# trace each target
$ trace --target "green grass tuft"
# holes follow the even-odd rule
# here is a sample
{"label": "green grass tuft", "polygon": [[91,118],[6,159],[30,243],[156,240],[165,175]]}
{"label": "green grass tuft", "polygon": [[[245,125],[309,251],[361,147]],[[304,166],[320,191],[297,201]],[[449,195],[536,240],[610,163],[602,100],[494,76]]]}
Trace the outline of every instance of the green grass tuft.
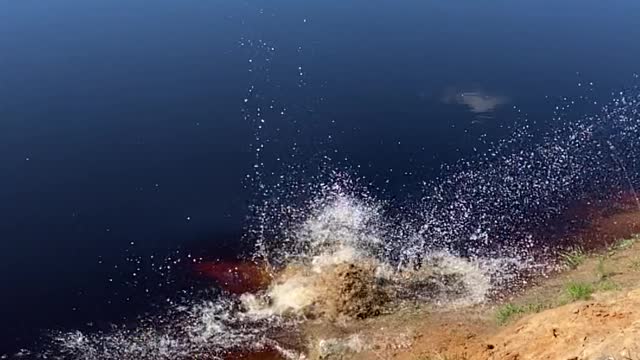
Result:
{"label": "green grass tuft", "polygon": [[622,250],[627,249],[633,245],[637,240],[637,238],[633,237],[632,238],[624,239],[623,239],[619,241],[615,244],[615,250]]}
{"label": "green grass tuft", "polygon": [[597,285],[597,289],[600,291],[608,291],[619,290],[621,289],[620,285],[609,279],[604,279],[606,280],[600,281]]}
{"label": "green grass tuft", "polygon": [[629,265],[630,268],[634,271],[640,271],[640,259],[634,259]]}
{"label": "green grass tuft", "polygon": [[581,282],[571,282],[567,284],[566,289],[567,294],[572,301],[585,300],[590,299],[594,291],[594,288],[592,284]]}
{"label": "green grass tuft", "polygon": [[501,325],[506,323],[515,317],[523,314],[530,313],[536,313],[542,311],[546,307],[543,305],[538,303],[538,304],[517,305],[509,303],[502,306],[497,310],[496,315],[497,322]]}
{"label": "green grass tuft", "polygon": [[504,305],[497,310],[496,317],[499,324],[504,324],[508,322],[512,318],[517,315],[525,313],[526,309],[524,307],[508,303]]}
{"label": "green grass tuft", "polygon": [[576,268],[580,265],[586,260],[587,256],[584,250],[581,246],[576,246],[571,249],[560,253],[560,258],[564,263],[568,267],[572,269]]}
{"label": "green grass tuft", "polygon": [[611,256],[615,255],[617,251],[622,251],[629,248],[635,244],[639,239],[637,235],[630,238],[617,240],[616,242],[608,246],[607,247],[607,256]]}

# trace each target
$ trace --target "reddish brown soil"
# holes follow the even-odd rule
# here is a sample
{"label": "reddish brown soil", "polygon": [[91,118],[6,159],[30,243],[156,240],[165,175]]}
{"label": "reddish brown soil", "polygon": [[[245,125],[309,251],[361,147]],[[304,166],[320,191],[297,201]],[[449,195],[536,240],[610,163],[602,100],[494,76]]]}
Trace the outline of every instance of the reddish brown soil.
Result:
{"label": "reddish brown soil", "polygon": [[601,249],[622,238],[626,238],[633,234],[640,233],[640,209],[633,193],[623,193],[615,199],[605,203],[599,202],[586,202],[575,205],[565,212],[556,222],[566,225],[562,230],[554,229],[555,233],[546,237],[545,243],[567,247],[568,246],[579,245],[586,249]]}

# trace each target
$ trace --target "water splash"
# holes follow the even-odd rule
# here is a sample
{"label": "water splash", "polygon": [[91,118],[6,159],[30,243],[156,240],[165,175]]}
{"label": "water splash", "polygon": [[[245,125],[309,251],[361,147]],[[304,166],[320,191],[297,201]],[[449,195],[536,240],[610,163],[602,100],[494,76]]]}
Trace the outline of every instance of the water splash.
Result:
{"label": "water splash", "polygon": [[[359,316],[379,312],[380,303],[370,300],[380,296],[390,298],[384,303],[390,307],[400,306],[404,301],[429,301],[440,305],[459,306],[476,304],[485,301],[497,285],[516,280],[517,269],[528,267],[531,263],[522,258],[463,258],[449,249],[435,248],[418,253],[416,248],[406,248],[399,258],[395,256],[398,243],[407,244],[418,238],[419,227],[412,234],[408,225],[386,217],[385,205],[360,191],[356,192],[336,183],[324,187],[324,191],[294,212],[306,214],[298,223],[285,231],[278,240],[278,246],[270,247],[261,242],[258,247],[260,256],[274,263],[282,264],[271,287],[264,293],[246,295],[243,300],[252,313],[272,316],[289,314],[316,317],[326,314],[341,315],[343,311],[353,312],[355,307],[362,307],[354,312]],[[349,289],[367,283],[366,288],[354,292]],[[349,303],[350,307],[341,310],[342,303]],[[340,287],[346,283],[349,291]]]}

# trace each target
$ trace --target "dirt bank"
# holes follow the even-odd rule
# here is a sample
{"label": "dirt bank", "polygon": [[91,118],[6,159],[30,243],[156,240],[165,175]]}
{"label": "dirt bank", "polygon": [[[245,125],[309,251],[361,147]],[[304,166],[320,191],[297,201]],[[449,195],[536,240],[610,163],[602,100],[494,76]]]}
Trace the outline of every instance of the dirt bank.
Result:
{"label": "dirt bank", "polygon": [[[372,268],[346,264],[330,267],[331,271],[321,272],[322,276],[302,277],[306,281],[313,278],[314,288],[322,289],[322,303],[314,297],[307,307],[312,311],[308,321],[301,325],[300,349],[305,348],[305,359],[315,360],[382,359],[417,360],[435,360],[560,359],[565,360],[640,359],[640,237],[632,235],[640,231],[640,211],[627,209],[593,216],[588,226],[575,234],[571,244],[586,244],[558,254],[560,269],[548,277],[537,278],[502,301],[471,306],[408,302],[400,308],[393,307],[393,311],[383,311],[384,305],[399,296],[393,292],[384,292],[372,281]],[[230,355],[229,359],[285,359],[279,351]],[[285,272],[270,285],[276,287],[291,277],[305,274],[295,270],[289,275]],[[297,298],[290,288],[283,287],[286,299]],[[278,304],[277,297],[271,297],[270,307]]]}
{"label": "dirt bank", "polygon": [[566,264],[563,270],[502,303],[490,304],[452,311],[440,311],[426,308],[406,309],[390,316],[372,320],[353,329],[368,347],[364,349],[356,349],[334,358],[349,359],[462,360],[533,359],[592,360],[609,359],[640,359],[640,237],[629,235],[639,228],[640,212],[626,212],[599,218],[584,233],[604,243],[600,250],[589,254],[579,249],[567,252],[561,257]]}

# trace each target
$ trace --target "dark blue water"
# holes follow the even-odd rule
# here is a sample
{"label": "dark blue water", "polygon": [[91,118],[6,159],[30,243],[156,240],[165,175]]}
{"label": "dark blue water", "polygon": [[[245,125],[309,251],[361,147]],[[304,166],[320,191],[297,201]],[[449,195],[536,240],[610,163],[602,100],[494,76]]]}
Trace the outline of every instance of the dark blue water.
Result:
{"label": "dark blue water", "polygon": [[[5,1],[0,6],[0,316],[2,323],[0,353],[31,342],[40,329],[80,326],[97,320],[112,321],[133,314],[190,283],[156,274],[131,282],[131,273],[152,263],[151,255],[164,259],[178,250],[180,259],[190,253],[222,258],[241,251],[241,239],[259,181],[272,182],[289,165],[303,166],[325,156],[351,168],[390,194],[411,193],[412,186],[440,174],[441,165],[470,156],[493,140],[502,139],[524,120],[540,130],[552,125],[555,101],[566,96],[588,103],[608,101],[611,92],[626,86],[639,70],[640,30],[637,25],[640,2],[628,0],[611,3],[599,1],[360,1],[252,1],[86,1],[56,0],[48,1]],[[257,170],[255,148],[264,145]],[[267,122],[258,130],[256,120],[262,117]],[[576,108],[576,116],[594,109]]]}

